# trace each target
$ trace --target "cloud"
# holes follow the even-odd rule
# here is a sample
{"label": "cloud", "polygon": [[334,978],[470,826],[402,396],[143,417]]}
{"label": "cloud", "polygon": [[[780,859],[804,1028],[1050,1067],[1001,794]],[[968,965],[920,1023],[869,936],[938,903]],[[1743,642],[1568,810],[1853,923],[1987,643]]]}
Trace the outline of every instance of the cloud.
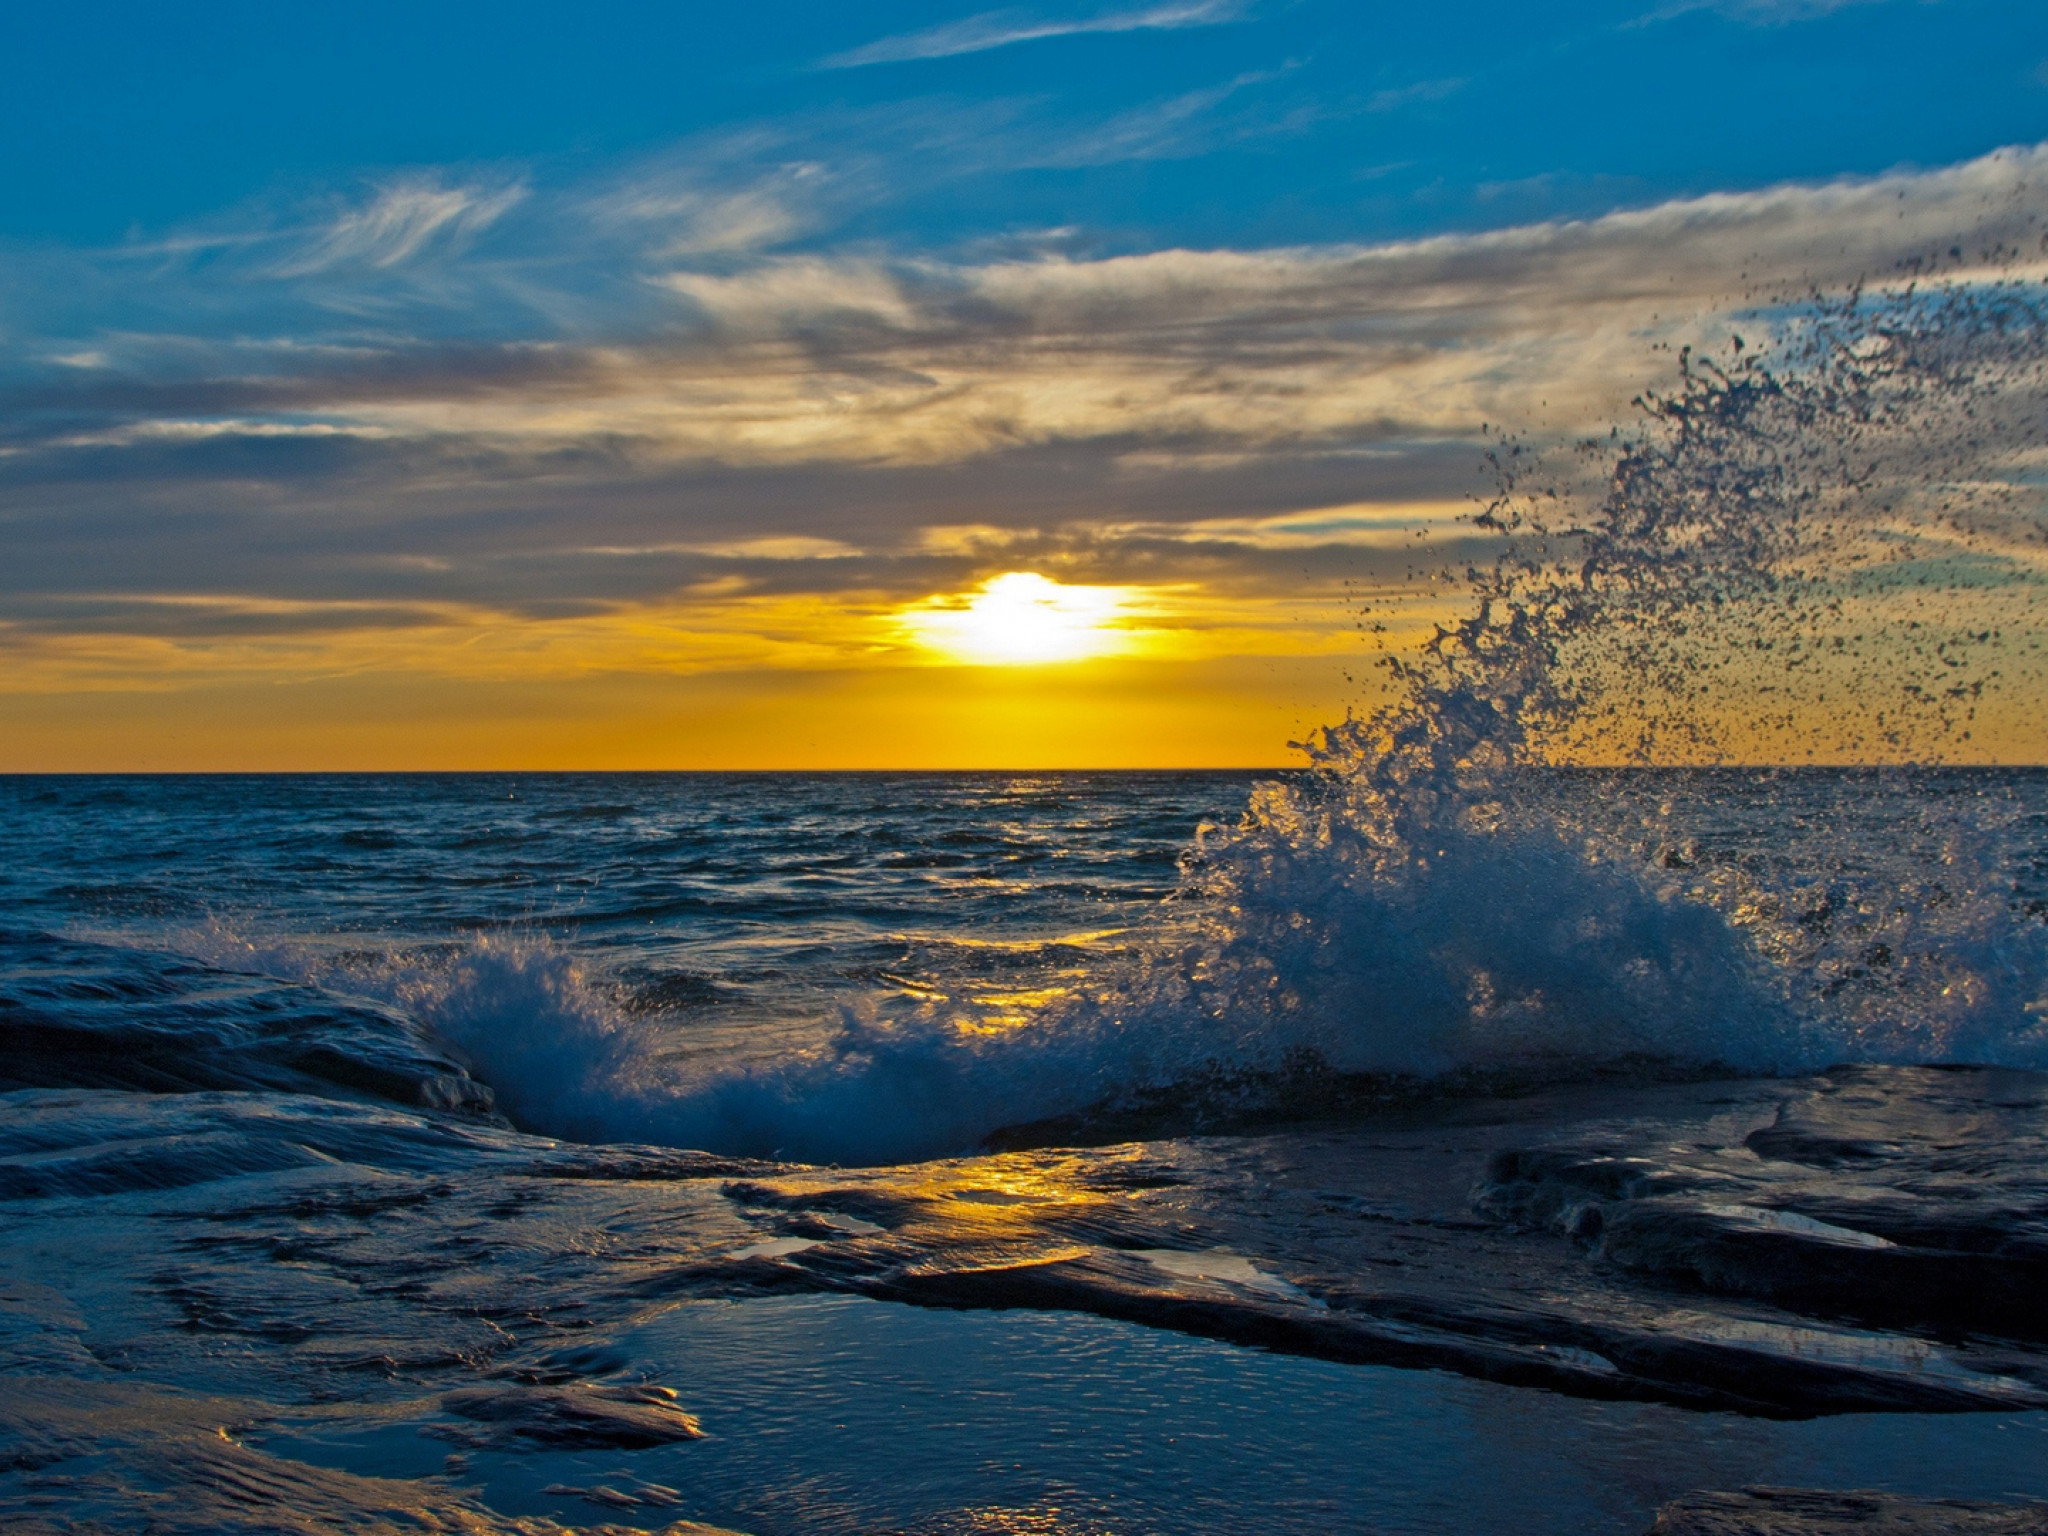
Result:
{"label": "cloud", "polygon": [[886,38],[821,60],[819,69],[848,69],[880,64],[945,58],[981,52],[1027,42],[1076,35],[1176,29],[1217,25],[1239,20],[1247,8],[1241,0],[1167,0],[1163,3],[1078,17],[1052,18],[1017,9],[989,12],[917,32]]}
{"label": "cloud", "polygon": [[1413,82],[1407,85],[1379,90],[1366,100],[1365,111],[1376,113],[1392,112],[1416,103],[1431,103],[1444,100],[1462,90],[1469,82],[1466,77],[1443,77]]}
{"label": "cloud", "polygon": [[660,545],[616,547],[598,546],[568,553],[607,557],[636,558],[663,555],[699,555],[723,561],[746,562],[766,561],[771,562],[850,559],[859,557],[862,551],[838,540],[799,535],[770,536],[704,543],[685,542]]}
{"label": "cloud", "polygon": [[[1649,24],[1703,11],[1710,11],[1745,24],[1768,27],[1783,26],[1818,19],[1843,10],[1872,4],[1893,3],[1893,0],[1672,0],[1641,18],[1639,24]],[[1938,0],[1917,0],[1917,4],[1938,3]]]}
{"label": "cloud", "polygon": [[1224,82],[1123,112],[1036,153],[1019,157],[1044,167],[1082,167],[1197,155],[1212,150],[1221,142],[1239,141],[1287,131],[1300,126],[1291,118],[1242,117],[1217,121],[1216,109],[1240,93],[1283,77],[1289,69],[1249,71]]}
{"label": "cloud", "polygon": [[[1160,102],[1083,122],[1048,116],[1032,101],[923,100],[811,112],[699,135],[666,149],[573,177],[562,164],[540,169],[510,165],[405,172],[331,198],[262,198],[186,226],[99,250],[17,246],[0,251],[0,336],[36,339],[42,357],[137,359],[178,346],[238,352],[235,369],[271,370],[261,349],[400,351],[464,340],[544,341],[643,336],[664,322],[653,296],[668,269],[736,276],[767,252],[829,250],[832,235],[884,227],[902,210],[1005,174],[1189,153],[1288,127],[1223,104],[1269,77],[1259,72]],[[990,239],[1014,251],[1049,242],[997,230]]]}
{"label": "cloud", "polygon": [[860,259],[835,261],[811,256],[776,259],[732,275],[673,270],[655,281],[688,300],[724,335],[779,335],[791,328],[849,327],[903,329],[913,326],[919,318],[903,285],[883,263]]}
{"label": "cloud", "polygon": [[447,185],[431,175],[402,177],[380,186],[365,204],[339,212],[327,225],[300,241],[298,250],[275,263],[271,272],[279,278],[300,277],[349,265],[384,270],[399,267],[431,249],[458,250],[526,197],[527,189],[518,183],[495,186]]}
{"label": "cloud", "polygon": [[764,133],[726,135],[675,153],[639,162],[614,178],[612,184],[585,198],[579,211],[587,223],[629,241],[640,241],[652,255],[672,259],[743,254],[773,247],[816,229],[822,219],[822,206],[850,180],[788,139]]}
{"label": "cloud", "polygon": [[[1063,580],[1197,586],[1273,612],[1349,579],[1395,582],[1478,487],[1476,427],[1505,421],[1560,438],[1602,427],[1673,366],[1664,345],[1766,331],[1771,296],[1915,270],[1985,273],[2042,264],[2048,149],[2019,149],[1942,169],[1715,194],[1575,220],[1387,243],[1081,254],[901,254],[869,242],[786,250],[700,237],[745,186],[719,165],[650,164],[641,180],[523,191],[516,222],[484,195],[369,200],[301,241],[326,256],[277,277],[275,249],[208,258],[139,284],[128,254],[80,265],[85,289],[160,302],[141,322],[28,339],[0,374],[1,618],[21,646],[83,668],[92,635],[161,648],[255,646],[266,625],[298,647],[355,646],[386,621],[456,668],[469,641],[508,625],[553,626],[562,668],[577,654],[628,656],[636,625],[791,623],[800,606],[896,605],[1006,569],[1035,569]],[[809,642],[764,648],[735,629],[673,647],[692,667],[820,655]],[[394,270],[433,265],[443,276],[380,309]],[[817,181],[792,174],[770,188],[797,207]],[[478,294],[517,296],[480,323]],[[450,195],[472,184],[452,178],[406,183]]]}
{"label": "cloud", "polygon": [[586,352],[558,383],[455,398],[360,397],[345,406],[354,421],[414,439],[439,427],[513,449],[607,438],[654,462],[939,464],[1031,445],[1159,443],[1160,450],[1306,452],[1320,445],[1433,439],[1518,413],[1538,399],[1554,428],[1597,426],[1660,366],[1649,341],[1775,287],[1851,283],[1945,251],[1964,230],[1970,250],[2039,239],[2041,151],[2016,151],[1941,172],[1711,195],[1603,217],[1369,247],[1158,251],[1090,260],[1055,256],[970,263],[859,254],[768,257],[728,273],[676,268],[654,276],[696,330],[667,344]]}
{"label": "cloud", "polygon": [[[1380,245],[1154,251],[1090,259],[1059,255],[952,261],[872,250],[760,255],[740,248],[678,254],[657,243],[571,251],[559,299],[546,288],[547,253],[522,252],[516,264],[529,311],[568,319],[550,334],[469,340],[432,335],[436,323],[472,324],[468,287],[397,333],[344,322],[267,340],[232,311],[246,291],[225,272],[189,307],[226,320],[223,339],[135,332],[42,351],[43,357],[93,355],[93,369],[59,365],[6,391],[7,445],[18,453],[187,439],[342,434],[505,457],[600,450],[624,473],[635,463],[949,462],[1029,444],[1102,442],[1124,455],[1148,440],[1196,455],[1455,434],[1534,395],[1587,423],[1654,365],[1647,341],[1697,315],[1779,286],[1879,278],[1907,260],[2037,241],[2048,152],[2018,149],[1940,171],[1709,195],[1606,216]],[[591,261],[643,307],[577,335],[576,303],[592,289]],[[325,312],[351,312],[350,283],[373,281],[379,268],[363,261],[301,274]],[[366,216],[363,225],[405,233],[354,247],[395,257],[431,221]],[[636,203],[615,192],[607,205],[655,220],[680,194],[658,183]],[[491,259],[464,262],[486,281]]]}

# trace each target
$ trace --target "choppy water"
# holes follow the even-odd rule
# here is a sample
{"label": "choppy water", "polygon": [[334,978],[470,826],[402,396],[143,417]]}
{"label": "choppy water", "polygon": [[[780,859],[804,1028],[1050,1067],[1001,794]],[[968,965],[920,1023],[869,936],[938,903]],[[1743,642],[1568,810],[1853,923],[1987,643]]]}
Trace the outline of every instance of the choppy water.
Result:
{"label": "choppy water", "polygon": [[[569,1135],[630,1136],[760,1154],[785,1148],[830,1161],[859,1156],[901,1136],[918,1152],[971,1147],[998,1106],[905,1105],[932,1126],[805,1122],[803,1096],[860,1067],[849,1031],[919,1030],[919,1015],[943,1007],[949,1023],[996,1031],[1039,1013],[1112,963],[1180,882],[1178,864],[1202,821],[1239,814],[1251,779],[1240,774],[1112,776],[590,776],[15,780],[5,786],[12,855],[3,876],[18,997],[83,1051],[100,1028],[160,1045],[166,1071],[228,1072],[296,1061],[310,1042],[426,1077],[448,1075],[456,1051],[523,1125]],[[759,1100],[720,1117],[715,1099],[747,1096]],[[207,1051],[206,1068],[171,1060]]]}
{"label": "choppy water", "polygon": [[[2048,774],[2024,770],[1547,773],[1522,786],[1517,830],[1457,828],[1390,878],[1336,838],[1245,816],[1259,782],[1249,775],[308,777],[9,780],[6,947],[20,1084],[237,1086],[305,1077],[420,1102],[491,1099],[525,1129],[589,1140],[645,1140],[746,1155],[862,1163],[972,1151],[1010,1126],[1148,1107],[1165,1133],[1254,1109],[1285,1116],[1302,1075],[1420,1080],[1456,1070],[1556,1077],[1622,1061],[1783,1072],[1861,1060],[2047,1067]],[[1257,889],[1222,886],[1195,848],[1205,831],[1236,877],[1256,858]]]}

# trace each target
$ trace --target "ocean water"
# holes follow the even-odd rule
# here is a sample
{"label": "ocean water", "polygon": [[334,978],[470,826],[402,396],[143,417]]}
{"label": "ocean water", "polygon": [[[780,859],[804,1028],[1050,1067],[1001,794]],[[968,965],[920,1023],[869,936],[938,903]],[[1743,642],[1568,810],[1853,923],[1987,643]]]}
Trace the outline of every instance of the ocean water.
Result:
{"label": "ocean water", "polygon": [[1467,604],[1413,651],[1388,653],[1389,701],[1319,732],[1291,774],[568,775],[6,778],[0,796],[0,1520],[24,1530],[989,1532],[1642,1531],[1668,1499],[1761,1483],[2003,1501],[2048,1494],[2048,769],[1961,767],[2039,698],[2048,305],[2039,282],[2014,277],[1756,301],[1750,345],[1681,364],[1627,432],[1546,455],[1490,432],[1492,563],[1452,574]]}
{"label": "ocean water", "polygon": [[[1629,1257],[1614,1233],[1659,1212],[1686,1255],[1748,1244],[1774,1274],[1792,1246],[1884,1259],[1974,1248],[2035,1284],[2043,1267],[2048,1093],[2038,1034],[2048,772],[1964,770],[1538,774],[1553,831],[1514,879],[1497,856],[1466,871],[1469,927],[1376,997],[1399,957],[1343,954],[1405,916],[1357,879],[1296,909],[1309,950],[1292,993],[1252,987],[1233,968],[1248,931],[1268,956],[1281,921],[1216,874],[1273,832],[1261,805],[1305,786],[1255,774],[19,778],[4,780],[4,1290],[8,1512],[257,1529],[283,1499],[331,1521],[708,1521],[747,1531],[1641,1530],[1658,1503],[1694,1488],[1817,1481],[1942,1496],[2048,1496],[2048,1362],[2003,1270],[1945,1273],[1985,1315],[1941,1314],[1914,1273],[1888,1310],[1870,1273],[1776,1290]],[[1586,1020],[1607,985],[1631,1005],[1691,978],[1716,990],[1717,1050],[1692,1015],[1653,1015],[1620,1038]],[[1749,1144],[1831,1113],[1883,1120],[1887,1154],[1760,1156]],[[1495,978],[1455,1022],[1440,997],[1451,966]],[[1555,862],[1559,826],[1583,836],[1574,891]],[[1966,1143],[1978,1147],[1966,1190],[1931,1188]],[[1571,1231],[1591,1203],[1607,1210],[1607,1252]],[[1910,1221],[1974,1224],[1975,1237],[1915,1238]],[[1598,966],[1567,998],[1540,995],[1555,977]],[[1417,922],[1441,923],[1447,896],[1425,888]],[[1916,1178],[1923,1212],[1889,1210]],[[1964,1059],[1998,1072],[1914,1071]]]}
{"label": "ocean water", "polygon": [[1394,1091],[1459,1071],[1522,1080],[1626,1061],[1774,1073],[1859,1061],[2047,1066],[2048,774],[2032,770],[1529,772],[1483,828],[1433,829],[1439,847],[1382,868],[1383,846],[1331,834],[1315,778],[1243,774],[341,776],[23,779],[8,781],[7,970],[42,1033],[12,1079],[74,1087],[98,1071],[116,1086],[242,1087],[264,1077],[494,1105],[523,1128],[589,1141],[632,1140],[825,1163],[892,1162],[971,1151],[1034,1122],[1151,1111],[1167,1131],[1291,1109],[1289,1094],[1362,1079]]}
{"label": "ocean water", "polygon": [[964,1153],[1035,1121],[1149,1107],[1166,1130],[1290,1107],[1288,1093],[1350,1076],[1420,1084],[1456,1071],[1529,1079],[1621,1061],[1779,1073],[1858,1061],[2047,1067],[2048,772],[2024,769],[1545,772],[1516,784],[1515,831],[1457,829],[1389,877],[1300,823],[1314,777],[1215,772],[1022,775],[572,775],[19,778],[3,782],[10,856],[0,878],[11,1002],[38,1031],[7,1070],[22,1085],[242,1087],[259,1080],[497,1107],[523,1128],[587,1141],[640,1140],[740,1155],[852,1164]]}

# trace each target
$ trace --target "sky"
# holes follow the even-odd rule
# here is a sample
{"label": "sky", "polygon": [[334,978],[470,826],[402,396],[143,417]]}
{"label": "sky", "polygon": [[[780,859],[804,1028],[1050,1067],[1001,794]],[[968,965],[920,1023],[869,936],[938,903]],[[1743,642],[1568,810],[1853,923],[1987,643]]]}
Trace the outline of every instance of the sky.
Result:
{"label": "sky", "polygon": [[[1377,697],[1362,603],[1422,626],[1443,601],[1415,576],[1471,549],[1485,428],[1566,437],[1626,418],[1632,395],[1669,379],[1675,343],[1720,338],[1760,288],[1846,284],[1937,252],[2037,235],[2048,191],[2048,6],[1973,0],[1631,0],[1573,6],[1394,6],[1317,0],[1135,0],[1088,5],[116,5],[0,9],[0,770],[1274,766],[1311,730]],[[2039,757],[2024,720],[1982,738],[1991,755]]]}

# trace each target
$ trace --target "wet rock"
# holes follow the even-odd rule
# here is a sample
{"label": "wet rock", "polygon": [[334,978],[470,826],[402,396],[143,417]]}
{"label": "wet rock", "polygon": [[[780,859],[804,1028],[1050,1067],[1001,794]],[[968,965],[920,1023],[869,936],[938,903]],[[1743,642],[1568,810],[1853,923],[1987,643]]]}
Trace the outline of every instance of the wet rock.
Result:
{"label": "wet rock", "polygon": [[[657,1529],[579,1523],[572,1529],[545,1517],[505,1515],[439,1480],[365,1476],[304,1463],[248,1442],[247,1423],[263,1413],[259,1404],[124,1384],[0,1377],[0,1447],[13,1453],[0,1456],[0,1528],[12,1533],[151,1532],[153,1536],[423,1536],[634,1536],[737,1536],[731,1532],[684,1519]],[[675,1491],[645,1484],[648,1493],[672,1495]],[[644,1496],[635,1505],[678,1501]]]}
{"label": "wet rock", "polygon": [[1505,1151],[1493,1157],[1474,1198],[1479,1209],[1499,1219],[1572,1237],[1596,1261],[1666,1285],[1762,1300],[1813,1316],[1859,1319],[1887,1326],[2030,1340],[2048,1339],[2048,1315],[2037,1302],[2048,1286],[2048,1076],[1984,1069],[1853,1068],[1834,1071],[1787,1097],[1770,1121],[1731,1145],[1673,1143],[1649,1126],[1640,1146],[1608,1140]]}
{"label": "wet rock", "polygon": [[2048,1536],[2048,1504],[1912,1499],[1876,1492],[1755,1487],[1732,1492],[1700,1492],[1671,1502],[1661,1508],[1648,1536]]}
{"label": "wet rock", "polygon": [[44,1301],[0,1309],[0,1347],[19,1370],[82,1362],[80,1322],[123,1368],[181,1379],[245,1349],[311,1400],[446,1403],[435,1431],[463,1446],[659,1444],[695,1433],[682,1409],[630,1395],[618,1330],[677,1299],[836,1292],[945,1308],[1055,1307],[1332,1360],[1447,1369],[1503,1383],[1776,1417],[1871,1411],[2001,1411],[2048,1407],[2048,1355],[2015,1297],[1984,1278],[2027,1270],[2041,1216],[2043,1077],[2023,1073],[1866,1069],[1809,1080],[1578,1087],[1265,1135],[1008,1153],[892,1168],[837,1169],[749,1163],[648,1147],[574,1148],[469,1119],[310,1097],[28,1091],[7,1096],[0,1140],[0,1282],[54,1287]]}
{"label": "wet rock", "polygon": [[673,1507],[683,1503],[683,1497],[678,1490],[661,1484],[634,1482],[624,1489],[606,1483],[587,1486],[564,1484],[551,1484],[541,1490],[545,1494],[561,1497],[574,1497],[598,1506],[626,1509],[648,1506]]}
{"label": "wet rock", "polygon": [[489,1426],[494,1439],[517,1439],[557,1449],[639,1449],[701,1438],[703,1432],[696,1417],[678,1407],[673,1390],[653,1385],[587,1386],[495,1386],[460,1389],[442,1396],[442,1407],[453,1415]]}
{"label": "wet rock", "polygon": [[423,1040],[403,1016],[367,1002],[343,1002],[313,987],[214,969],[194,962],[39,933],[0,934],[12,961],[6,992],[0,992],[0,1090],[74,1088],[172,1093],[269,1090],[330,1096],[335,1088],[400,1104],[488,1118],[494,1094],[453,1058]]}
{"label": "wet rock", "polygon": [[[1063,1308],[1325,1359],[1451,1369],[1482,1378],[1606,1398],[1639,1398],[1774,1417],[1873,1411],[1946,1412],[2048,1408],[2048,1363],[2019,1322],[2000,1340],[1937,1327],[1942,1316],[2009,1316],[2020,1298],[1985,1282],[2002,1265],[2026,1273],[2010,1254],[1921,1249],[1822,1212],[1824,1199],[1917,1202],[1933,1231],[1930,1164],[1812,1168],[1759,1157],[1745,1138],[1835,1112],[1839,1095],[1860,1101],[1848,1140],[1949,1156],[1967,1131],[1979,1182],[2001,1182],[2015,1218],[2043,1161],[2022,1116],[2046,1080],[2023,1074],[1874,1069],[1811,1080],[1574,1089],[1282,1136],[1196,1139],[1090,1150],[1021,1152],[902,1169],[785,1171],[722,1184],[721,1196],[768,1230],[708,1265],[679,1267],[660,1282],[670,1294],[842,1290],[930,1306]],[[1794,1189],[1816,1215],[1763,1203]],[[833,1226],[849,1210],[872,1215],[859,1232]],[[1861,1310],[1837,1300],[1862,1285]]]}

